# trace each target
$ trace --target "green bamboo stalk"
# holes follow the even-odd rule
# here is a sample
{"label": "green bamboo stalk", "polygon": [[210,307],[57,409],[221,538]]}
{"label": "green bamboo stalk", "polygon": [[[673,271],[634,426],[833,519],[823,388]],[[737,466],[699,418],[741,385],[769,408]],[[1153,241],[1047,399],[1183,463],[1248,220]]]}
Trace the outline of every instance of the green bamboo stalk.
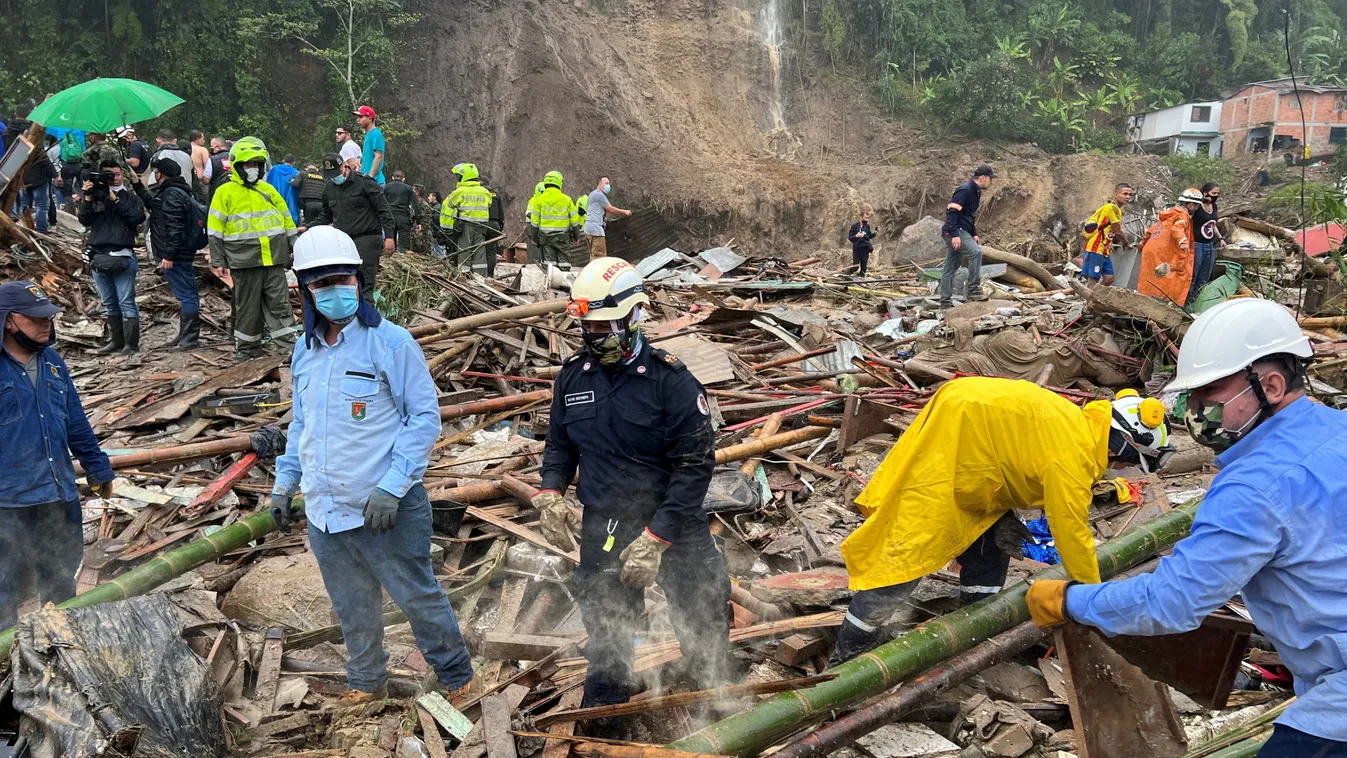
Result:
{"label": "green bamboo stalk", "polygon": [[1200,754],[1206,758],[1252,758],[1257,755],[1263,746],[1272,736],[1272,730],[1270,726],[1265,733],[1244,740],[1214,752]]}
{"label": "green bamboo stalk", "polygon": [[[162,584],[206,563],[216,560],[232,550],[276,530],[278,526],[269,510],[263,510],[199,540],[158,556],[146,563],[122,575],[59,604],[62,609],[81,608],[126,599],[147,593]],[[12,628],[0,633],[0,661],[7,661],[14,642],[16,630]],[[302,498],[296,497],[294,507],[302,511],[303,505]]]}
{"label": "green bamboo stalk", "polygon": [[[1031,619],[1025,601],[1028,584],[1022,581],[988,599],[933,620],[864,655],[829,670],[839,678],[802,690],[785,693],[764,701],[754,707],[710,725],[667,746],[671,749],[725,755],[750,756],[849,704],[885,691],[944,660]],[[1145,560],[1187,536],[1199,501],[1195,500],[1131,530],[1096,550],[1102,578],[1109,578]],[[1035,575],[1034,579],[1066,579],[1064,567],[1057,566]]]}

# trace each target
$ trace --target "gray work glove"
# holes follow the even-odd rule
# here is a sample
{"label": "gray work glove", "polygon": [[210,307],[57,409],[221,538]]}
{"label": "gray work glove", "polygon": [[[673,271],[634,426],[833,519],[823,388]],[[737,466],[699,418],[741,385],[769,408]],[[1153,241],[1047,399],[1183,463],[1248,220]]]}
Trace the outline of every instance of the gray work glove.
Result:
{"label": "gray work glove", "polygon": [[531,504],[540,511],[540,529],[545,539],[552,545],[565,552],[572,552],[575,548],[572,532],[572,526],[578,528],[577,520],[567,506],[563,496],[555,490],[540,490],[531,497]]}
{"label": "gray work glove", "polygon": [[376,535],[382,534],[392,529],[397,521],[400,498],[381,489],[376,489],[369,498],[364,507],[364,526]]}
{"label": "gray work glove", "polygon": [[1023,557],[1023,541],[1037,542],[1032,533],[1011,510],[1006,512],[992,527],[994,544],[1004,554],[1011,557]]}
{"label": "gray work glove", "polygon": [[285,534],[289,534],[297,520],[295,511],[293,507],[293,497],[284,494],[273,493],[270,498],[271,512],[280,531]]}

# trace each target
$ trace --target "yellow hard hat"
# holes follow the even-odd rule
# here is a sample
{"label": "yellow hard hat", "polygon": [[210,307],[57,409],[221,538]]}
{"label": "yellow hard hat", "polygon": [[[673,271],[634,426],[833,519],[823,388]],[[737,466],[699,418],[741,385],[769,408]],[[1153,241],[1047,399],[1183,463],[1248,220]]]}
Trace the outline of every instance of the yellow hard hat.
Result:
{"label": "yellow hard hat", "polygon": [[582,320],[592,320],[597,321],[622,319],[628,316],[637,304],[650,304],[650,298],[645,294],[643,278],[630,263],[616,257],[603,257],[590,262],[578,274],[571,288],[571,295],[567,310],[572,317]]}

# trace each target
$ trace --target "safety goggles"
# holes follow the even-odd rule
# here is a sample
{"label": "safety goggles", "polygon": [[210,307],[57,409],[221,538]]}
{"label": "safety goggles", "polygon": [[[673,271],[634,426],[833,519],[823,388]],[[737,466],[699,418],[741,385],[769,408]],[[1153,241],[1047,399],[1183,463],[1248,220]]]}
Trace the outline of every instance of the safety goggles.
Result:
{"label": "safety goggles", "polygon": [[583,318],[592,312],[606,308],[613,308],[618,307],[621,301],[632,295],[644,292],[643,284],[639,284],[633,287],[618,293],[611,293],[599,301],[582,298],[571,298],[567,306],[567,314],[578,319]]}

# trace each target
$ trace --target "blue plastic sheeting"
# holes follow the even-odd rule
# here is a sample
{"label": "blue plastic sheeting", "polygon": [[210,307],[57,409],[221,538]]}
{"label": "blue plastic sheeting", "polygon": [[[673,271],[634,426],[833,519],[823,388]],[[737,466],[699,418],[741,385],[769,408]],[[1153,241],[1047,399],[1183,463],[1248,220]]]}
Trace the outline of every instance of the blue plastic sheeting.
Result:
{"label": "blue plastic sheeting", "polygon": [[1054,565],[1061,561],[1047,523],[1047,518],[1044,516],[1028,522],[1025,525],[1034,536],[1036,541],[1024,540],[1022,547],[1022,556],[1046,564]]}

